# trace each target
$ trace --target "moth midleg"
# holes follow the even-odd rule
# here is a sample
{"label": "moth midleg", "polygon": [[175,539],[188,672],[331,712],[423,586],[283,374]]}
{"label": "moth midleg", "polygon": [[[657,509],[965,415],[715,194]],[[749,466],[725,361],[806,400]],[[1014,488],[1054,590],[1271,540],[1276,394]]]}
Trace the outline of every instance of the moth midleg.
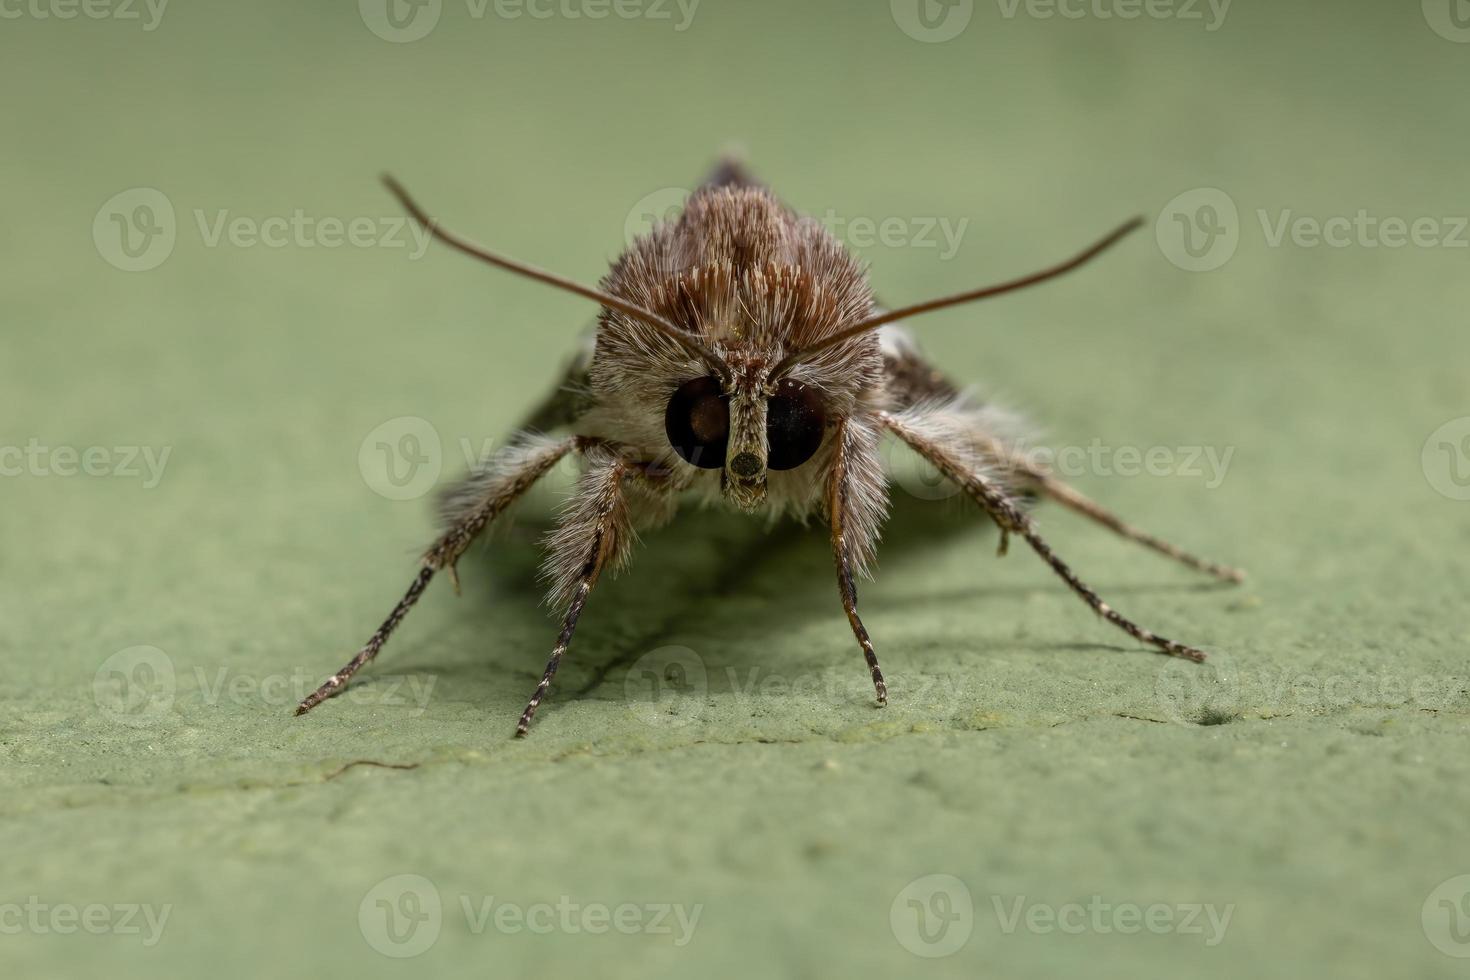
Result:
{"label": "moth midleg", "polygon": [[998,465],[1018,470],[1033,480],[1042,493],[1069,509],[1108,529],[1122,538],[1139,544],[1186,566],[1226,581],[1241,582],[1247,577],[1243,570],[1205,559],[1129,523],[1118,515],[1092,500],[1067,483],[1028,461],[1014,455],[992,441],[980,448],[988,455],[993,454]]}
{"label": "moth midleg", "polygon": [[1165,654],[1196,661],[1205,660],[1206,654],[1196,648],[1168,639],[1141,626],[1112,609],[1093,589],[1084,583],[1037,532],[1031,519],[1021,508],[1019,501],[1009,495],[998,483],[987,477],[966,459],[968,447],[947,445],[929,435],[911,421],[886,412],[879,412],[882,423],[944,475],[962,488],[981,506],[1000,528],[1003,542],[1006,536],[1013,533],[1022,536],[1033,549],[1073,591],[1096,612],[1115,626],[1139,641],[1153,646]]}
{"label": "moth midleg", "polygon": [[492,457],[444,500],[443,511],[449,519],[447,528],[421,558],[421,568],[401,600],[355,656],[296,707],[296,715],[303,714],[343,689],[350,678],[377,655],[399,624],[417,602],[438,570],[447,569],[454,578],[457,560],[483,530],[579,444],[575,437],[557,441],[538,441],[513,445]]}
{"label": "moth midleg", "polygon": [[1026,484],[1060,504],[1119,535],[1187,566],[1224,580],[1240,582],[1246,577],[1242,570],[1205,559],[1131,524],[1020,454],[986,429],[979,415],[982,406],[972,404],[944,373],[930,363],[902,330],[889,329],[885,363],[886,384],[898,408],[910,408],[923,403],[952,405],[960,415],[972,412],[976,416],[973,437],[976,450],[998,469],[1009,473],[1016,482]]}

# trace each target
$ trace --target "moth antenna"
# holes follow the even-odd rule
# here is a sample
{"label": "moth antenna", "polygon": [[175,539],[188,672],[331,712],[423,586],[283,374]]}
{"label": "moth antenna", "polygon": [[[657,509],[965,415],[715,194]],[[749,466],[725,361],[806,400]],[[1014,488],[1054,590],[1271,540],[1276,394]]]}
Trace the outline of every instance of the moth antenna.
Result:
{"label": "moth antenna", "polygon": [[729,376],[729,367],[716,353],[686,331],[655,313],[611,294],[493,252],[444,228],[419,205],[393,176],[384,174],[382,178],[384,184],[410,215],[435,238],[461,252],[503,269],[578,295],[642,321],[676,342],[725,377]]}
{"label": "moth antenna", "polygon": [[1003,294],[1043,282],[1066,273],[1086,263],[1144,224],[1144,217],[1132,218],[1074,257],[1036,273],[1001,283],[876,314],[809,347],[792,353],[782,360],[770,375],[777,378],[793,366],[830,347],[887,324],[925,313]]}

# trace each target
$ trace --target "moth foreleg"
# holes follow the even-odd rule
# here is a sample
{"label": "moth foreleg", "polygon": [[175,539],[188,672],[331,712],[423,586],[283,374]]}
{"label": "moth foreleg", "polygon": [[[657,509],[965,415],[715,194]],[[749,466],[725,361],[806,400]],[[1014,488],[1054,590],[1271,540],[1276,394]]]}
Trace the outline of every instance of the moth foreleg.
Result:
{"label": "moth foreleg", "polygon": [[406,617],[438,570],[447,569],[454,577],[457,560],[482,531],[578,445],[576,438],[555,441],[535,440],[512,446],[495,455],[443,500],[441,507],[448,528],[421,558],[421,569],[395,608],[354,657],[297,706],[296,715],[303,714],[343,689],[351,677],[377,655],[401,621]]}
{"label": "moth foreleg", "polygon": [[880,706],[887,704],[887,687],[869,635],[858,613],[855,574],[863,571],[871,559],[880,523],[886,510],[887,496],[882,480],[882,462],[877,450],[877,434],[870,424],[853,418],[841,422],[833,436],[835,447],[827,481],[826,498],[834,560],[841,599],[850,627],[862,650],[873,681],[877,701]]}
{"label": "moth foreleg", "polygon": [[580,481],[576,493],[557,527],[549,537],[545,573],[552,583],[550,600],[567,605],[555,646],[542,676],[518,722],[515,736],[525,736],[570,644],[591,589],[604,569],[621,565],[626,559],[634,539],[624,482],[632,468],[629,462],[600,444],[588,453],[589,468]]}

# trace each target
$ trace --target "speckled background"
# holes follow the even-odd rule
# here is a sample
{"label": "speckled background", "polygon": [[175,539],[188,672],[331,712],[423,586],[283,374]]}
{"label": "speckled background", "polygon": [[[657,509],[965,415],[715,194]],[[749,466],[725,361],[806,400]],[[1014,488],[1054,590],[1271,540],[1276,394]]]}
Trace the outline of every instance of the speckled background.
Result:
{"label": "speckled background", "polygon": [[[1470,969],[1467,533],[1470,499],[1464,90],[1470,41],[1449,3],[1162,3],[933,3],[842,2],[438,3],[409,7],[175,1],[166,7],[34,0],[0,8],[3,332],[0,336],[0,964],[7,976],[934,976],[1453,977]],[[1137,212],[1150,226],[1096,265],[1049,287],[923,320],[922,342],[946,369],[1031,414],[1086,491],[1150,528],[1253,573],[1244,587],[1219,587],[1051,508],[1040,515],[1057,548],[1122,611],[1217,653],[1205,668],[1159,658],[1097,620],[1023,548],[997,560],[993,529],[902,457],[877,578],[861,599],[894,693],[880,712],[840,610],[823,532],[698,511],[645,540],[628,575],[600,585],[532,738],[508,738],[555,634],[534,582],[537,537],[567,482],[563,473],[463,569],[464,597],[437,584],[360,686],[301,720],[290,707],[352,652],[400,593],[432,528],[428,495],[541,395],[591,312],[585,304],[436,250],[421,256],[375,176],[392,169],[453,224],[528,260],[592,281],[650,213],[665,213],[731,140],[794,206],[827,218],[871,264],[880,295],[900,303],[1036,269]]]}

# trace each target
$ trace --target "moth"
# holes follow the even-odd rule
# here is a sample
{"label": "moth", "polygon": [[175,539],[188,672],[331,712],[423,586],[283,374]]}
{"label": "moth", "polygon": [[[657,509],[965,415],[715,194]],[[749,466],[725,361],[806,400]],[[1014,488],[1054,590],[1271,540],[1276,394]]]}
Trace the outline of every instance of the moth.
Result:
{"label": "moth", "polygon": [[1240,582],[1243,572],[1193,555],[1122,520],[1019,451],[1019,435],[1004,413],[964,392],[922,355],[900,324],[916,316],[1038,284],[1082,266],[1142,224],[1136,217],[1072,258],[1028,276],[910,306],[886,309],[875,302],[864,266],[819,221],[796,214],[734,161],[725,161],[690,196],[680,214],[633,241],[594,289],[500,255],[442,228],[389,176],[384,182],[410,215],[442,242],[477,259],[600,303],[593,345],[571,363],[550,397],[530,414],[514,438],[441,497],[442,528],[402,599],[357,654],[296,708],[299,716],[340,691],[380,650],[437,574],[444,571],[458,592],[457,564],[471,544],[519,498],[568,456],[580,460],[580,478],[544,549],[550,603],[565,610],[551,656],[515,730],[525,736],[566,652],[595,583],[604,572],[626,566],[637,532],[666,524],[688,497],[721,504],[749,514],[821,516],[829,529],[838,596],[873,683],[878,706],[887,703],[887,689],[873,643],[859,615],[856,579],[869,575],[889,499],[880,439],[896,437],[967,494],[999,529],[999,554],[1019,537],[1094,611],[1126,634],[1164,654],[1200,662],[1204,652],[1145,629],[1104,602],[1040,536],[1030,510],[1032,501],[1047,497],[1123,537],[1215,577]]}

